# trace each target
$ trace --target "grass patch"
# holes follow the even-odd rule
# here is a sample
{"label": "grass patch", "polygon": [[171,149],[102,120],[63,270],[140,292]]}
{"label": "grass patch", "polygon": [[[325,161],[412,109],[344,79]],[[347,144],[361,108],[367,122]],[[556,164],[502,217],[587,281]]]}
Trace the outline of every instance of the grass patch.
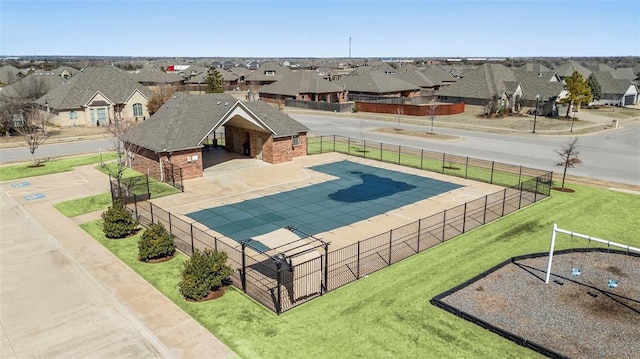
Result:
{"label": "grass patch", "polygon": [[[277,316],[234,289],[229,291],[220,299],[202,303],[190,303],[181,298],[177,288],[184,256],[179,254],[173,261],[153,265],[137,262],[136,238],[109,242],[102,236],[100,221],[84,224],[83,228],[225,343],[241,357],[293,357],[316,358],[339,357],[351,358],[428,357],[454,358],[467,357],[493,357],[536,358],[540,355],[429,304],[432,297],[513,256],[548,251],[552,224],[557,223],[561,228],[635,246],[640,246],[640,224],[635,217],[640,211],[640,196],[571,184],[576,193],[553,193],[552,197],[489,224],[332,292],[281,315]],[[557,249],[578,245],[565,236],[559,235]]]}
{"label": "grass patch", "polygon": [[[334,142],[332,138],[327,141],[321,141],[320,137],[307,138],[307,154],[315,154],[331,152],[337,152],[376,160],[448,175],[509,187],[515,186],[522,182],[532,179],[534,177],[524,175],[520,176],[518,166],[507,166],[497,163],[493,164],[489,161],[483,161],[465,157],[448,155],[443,159],[443,154],[411,148],[402,148],[398,154],[398,146],[386,145],[374,142],[365,146],[341,142],[344,138],[339,139]],[[511,172],[504,168],[511,168]]]}
{"label": "grass patch", "polygon": [[79,199],[62,202],[55,205],[55,208],[68,217],[72,217],[100,210],[106,209],[112,204],[111,195],[109,192],[100,194]]}
{"label": "grass patch", "polygon": [[[142,194],[147,192],[147,186],[146,177],[141,173],[130,168],[126,168],[122,175],[122,180],[128,184],[126,185],[133,189],[133,192],[137,194]],[[151,194],[151,198],[161,197],[173,194],[180,193],[180,191],[174,187],[148,176],[149,184],[149,191]],[[101,165],[95,168],[108,175],[112,175],[117,172],[115,163],[110,163],[102,167]]]}
{"label": "grass patch", "polygon": [[[91,164],[100,162],[101,158],[99,154],[87,156],[49,160],[42,163],[42,166],[36,167],[30,167],[32,162],[0,167],[0,181],[4,181],[51,174],[69,171],[73,169],[73,167]],[[116,154],[113,152],[106,152],[102,154],[102,160],[105,161],[111,160],[116,158]]]}

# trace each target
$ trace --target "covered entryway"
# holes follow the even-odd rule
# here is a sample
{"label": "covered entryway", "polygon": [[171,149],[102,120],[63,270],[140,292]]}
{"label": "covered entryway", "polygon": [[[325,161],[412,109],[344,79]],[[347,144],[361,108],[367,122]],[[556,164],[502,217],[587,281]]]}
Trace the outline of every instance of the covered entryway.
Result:
{"label": "covered entryway", "polygon": [[626,95],[623,97],[623,101],[622,106],[626,106],[633,105],[635,102],[636,95],[634,94],[630,94],[632,95]]}

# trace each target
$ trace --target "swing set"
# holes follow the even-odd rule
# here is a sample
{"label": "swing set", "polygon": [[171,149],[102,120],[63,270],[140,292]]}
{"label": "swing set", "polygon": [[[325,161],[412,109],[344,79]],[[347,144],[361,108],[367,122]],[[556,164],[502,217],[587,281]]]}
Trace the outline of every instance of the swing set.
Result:
{"label": "swing set", "polygon": [[[556,236],[557,233],[570,235],[572,240],[574,237],[584,239],[588,241],[588,249],[591,241],[606,244],[609,249],[611,246],[626,249],[627,255],[631,252],[635,252],[640,254],[640,248],[636,248],[628,245],[613,242],[566,230],[558,228],[556,223],[553,227],[550,250],[548,258],[548,262],[546,274],[545,283],[548,284],[550,279]],[[581,275],[582,273],[581,265],[572,266],[571,273],[572,276],[577,277]],[[618,287],[619,281],[614,278],[610,278],[607,283],[608,288],[614,289]]]}

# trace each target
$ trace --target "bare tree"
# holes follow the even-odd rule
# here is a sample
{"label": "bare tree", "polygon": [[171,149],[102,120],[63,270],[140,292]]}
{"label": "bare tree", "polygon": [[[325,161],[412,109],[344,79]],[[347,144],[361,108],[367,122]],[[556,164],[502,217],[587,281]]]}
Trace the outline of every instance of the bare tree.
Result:
{"label": "bare tree", "polygon": [[185,92],[186,90],[184,85],[177,84],[175,85],[171,85],[161,86],[157,88],[156,93],[147,103],[147,108],[151,116],[166,102],[177,92]]}
{"label": "bare tree", "polygon": [[553,150],[560,156],[560,161],[555,165],[558,167],[563,167],[563,171],[562,184],[561,188],[564,190],[566,173],[568,168],[572,168],[583,162],[578,158],[579,152],[577,143],[579,139],[576,137],[562,145],[564,146],[557,150]]}
{"label": "bare tree", "polygon": [[37,166],[38,162],[35,156],[35,152],[41,144],[42,144],[47,140],[48,136],[46,129],[47,121],[48,117],[42,112],[33,107],[30,111],[18,114],[17,117],[22,119],[22,124],[15,124],[17,132],[24,137],[32,157],[33,167]]}
{"label": "bare tree", "polygon": [[396,108],[395,112],[397,119],[397,125],[396,129],[401,129],[400,125],[402,117],[405,114],[404,109],[402,105],[401,105]]}
{"label": "bare tree", "polygon": [[2,118],[2,126],[8,130],[13,128],[13,123],[14,115],[20,117],[28,117],[28,114],[35,113],[36,109],[35,103],[39,98],[43,96],[48,92],[49,88],[46,82],[39,77],[33,76],[29,76],[3,89],[0,93],[0,115]]}
{"label": "bare tree", "polygon": [[135,155],[139,150],[139,147],[131,143],[126,141],[126,133],[137,124],[136,121],[122,116],[122,110],[121,106],[117,106],[113,113],[113,115],[105,126],[110,141],[112,146],[112,150],[116,152],[116,165],[114,169],[109,171],[113,177],[120,179],[127,167],[131,166],[133,160]]}
{"label": "bare tree", "polygon": [[434,134],[433,133],[434,120],[438,113],[438,98],[436,95],[430,102],[428,106],[428,114],[430,118],[431,122],[431,129],[430,133]]}

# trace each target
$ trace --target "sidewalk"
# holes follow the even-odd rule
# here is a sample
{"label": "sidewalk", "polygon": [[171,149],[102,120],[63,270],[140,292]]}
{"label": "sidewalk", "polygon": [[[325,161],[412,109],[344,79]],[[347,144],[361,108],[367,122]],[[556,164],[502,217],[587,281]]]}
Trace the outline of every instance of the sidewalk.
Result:
{"label": "sidewalk", "polygon": [[[108,191],[108,181],[91,166],[82,166],[72,172],[29,178],[29,186],[14,188],[3,182],[0,197],[2,216],[0,231],[0,322],[2,331],[0,335],[0,358],[56,357],[60,358],[232,358],[236,355],[203,327],[77,226],[75,221],[64,216],[53,207],[54,203]],[[25,196],[42,193],[45,197],[29,200]],[[100,213],[92,213],[83,218],[90,220]]]}

